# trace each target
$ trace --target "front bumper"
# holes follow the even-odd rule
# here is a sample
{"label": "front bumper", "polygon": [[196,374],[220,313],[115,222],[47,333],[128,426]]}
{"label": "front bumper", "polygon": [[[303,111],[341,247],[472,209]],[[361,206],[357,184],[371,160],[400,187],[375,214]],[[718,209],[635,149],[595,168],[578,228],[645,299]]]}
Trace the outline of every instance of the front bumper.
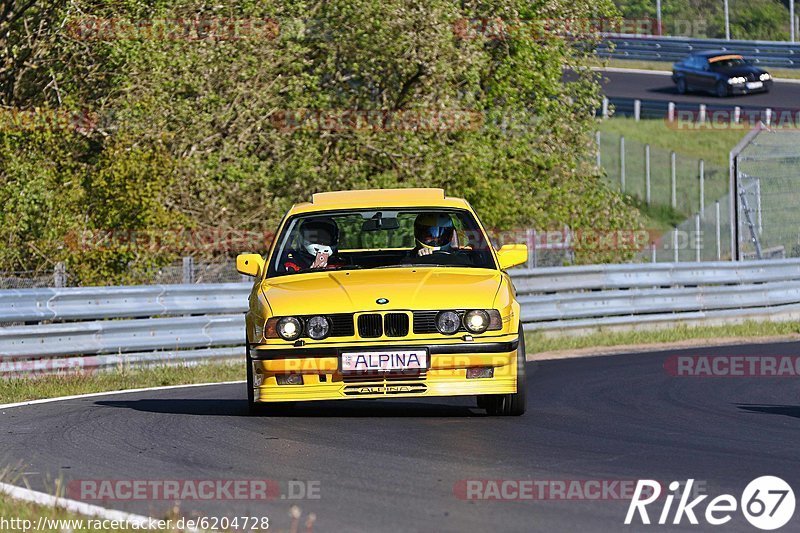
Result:
{"label": "front bumper", "polygon": [[729,85],[729,94],[734,95],[741,95],[754,93],[767,92],[771,89],[773,83],[771,79],[762,82],[762,86],[757,88],[747,88],[746,84],[741,84]]}
{"label": "front bumper", "polygon": [[[251,348],[254,380],[254,400],[261,402],[298,401],[358,398],[421,397],[515,393],[516,389],[518,336],[514,334],[473,342],[408,342],[341,344],[312,347],[275,347],[262,345]],[[343,375],[339,369],[339,352],[361,350],[366,351],[389,350],[412,347],[428,349],[430,361],[429,369],[419,374],[359,375]],[[473,367],[492,367],[493,377],[467,379],[466,370]],[[278,385],[277,375],[298,374],[303,376],[303,385]]]}

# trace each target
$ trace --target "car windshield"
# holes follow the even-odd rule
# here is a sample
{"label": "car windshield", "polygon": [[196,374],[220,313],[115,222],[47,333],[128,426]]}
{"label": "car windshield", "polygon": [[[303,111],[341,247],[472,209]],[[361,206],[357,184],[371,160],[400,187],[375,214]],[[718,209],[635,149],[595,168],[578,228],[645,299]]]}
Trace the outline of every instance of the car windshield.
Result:
{"label": "car windshield", "polygon": [[743,57],[739,56],[722,56],[720,57],[709,58],[709,62],[713,68],[720,68],[724,69],[742,66],[744,66],[747,64]]}
{"label": "car windshield", "polygon": [[439,209],[391,209],[356,210],[302,215],[289,218],[276,242],[277,248],[271,256],[268,277],[324,270],[342,270],[431,266],[496,269],[496,265],[485,235],[472,214],[465,210]]}

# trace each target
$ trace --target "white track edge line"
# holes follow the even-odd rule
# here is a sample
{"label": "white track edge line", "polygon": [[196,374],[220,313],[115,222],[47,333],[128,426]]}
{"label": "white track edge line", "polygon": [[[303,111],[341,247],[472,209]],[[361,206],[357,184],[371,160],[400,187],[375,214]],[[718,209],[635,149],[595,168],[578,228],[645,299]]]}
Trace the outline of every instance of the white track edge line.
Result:
{"label": "white track edge line", "polygon": [[126,523],[127,528],[134,524],[140,529],[150,529],[152,523],[160,520],[149,517],[106,508],[70,499],[57,497],[52,495],[5,483],[0,482],[0,493],[6,494],[13,499],[51,508],[59,508],[72,513],[114,521]]}
{"label": "white track edge line", "polygon": [[189,388],[229,384],[236,384],[245,383],[245,380],[231,381],[174,385],[128,389],[109,391],[90,393],[66,396],[39,399],[0,405],[0,410],[39,404],[49,403],[68,400],[88,398],[101,396],[165,390],[181,388]]}
{"label": "white track edge line", "polygon": [[628,68],[620,67],[598,67],[592,66],[590,70],[599,71],[605,71],[619,73],[645,74],[666,75],[670,75],[673,73],[670,71],[653,70],[645,69]]}

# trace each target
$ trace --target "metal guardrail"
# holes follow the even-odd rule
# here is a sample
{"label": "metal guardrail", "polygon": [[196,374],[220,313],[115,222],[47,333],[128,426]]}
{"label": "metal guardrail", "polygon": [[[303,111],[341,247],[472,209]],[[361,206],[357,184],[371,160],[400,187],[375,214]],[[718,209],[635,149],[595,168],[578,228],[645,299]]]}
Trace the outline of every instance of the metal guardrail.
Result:
{"label": "metal guardrail", "polygon": [[[677,101],[640,99],[620,97],[609,97],[607,102],[613,107],[615,116],[637,117],[636,104],[639,100],[638,118],[648,118],[669,120],[671,107],[673,116],[684,122],[683,127],[688,122],[701,122],[701,116],[705,116],[708,123],[717,126],[722,122],[728,123],[737,121],[736,116],[744,124],[755,125],[760,121],[767,125],[775,120],[774,112],[785,112],[785,109],[760,106],[725,104],[702,104]],[[603,111],[601,107],[596,114],[601,115]],[[797,110],[789,110],[795,117]]]}
{"label": "metal guardrail", "polygon": [[111,287],[98,287],[0,290],[0,323],[54,320],[79,320],[136,317],[173,316],[186,314],[229,313],[241,311],[246,303],[250,285],[243,283],[224,283],[218,284],[154,285]]}
{"label": "metal guardrail", "polygon": [[[243,323],[250,283],[225,284],[8,290],[0,292],[0,370],[0,375],[56,372],[71,369],[101,369],[121,366],[182,363],[242,357]],[[564,330],[750,318],[768,318],[779,314],[800,317],[800,258],[769,261],[595,265],[511,270],[522,311],[522,319],[527,330]]]}
{"label": "metal guardrail", "polygon": [[[756,41],[713,39],[699,39],[679,37],[621,35],[608,37],[597,49],[598,56],[621,59],[676,62],[691,52],[706,50],[725,50],[741,54],[746,58],[761,66],[788,68],[800,68],[800,43],[794,43],[774,41]],[[613,51],[609,45],[613,43]]]}

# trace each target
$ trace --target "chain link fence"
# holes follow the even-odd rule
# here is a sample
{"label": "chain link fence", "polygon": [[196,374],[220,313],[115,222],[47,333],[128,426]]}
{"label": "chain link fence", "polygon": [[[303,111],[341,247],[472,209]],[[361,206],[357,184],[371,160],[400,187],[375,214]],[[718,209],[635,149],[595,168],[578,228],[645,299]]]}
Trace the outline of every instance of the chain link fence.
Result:
{"label": "chain link fence", "polygon": [[598,149],[597,162],[604,170],[612,185],[621,191],[634,197],[646,206],[662,206],[671,208],[681,218],[688,217],[706,209],[710,203],[728,193],[728,168],[659,148],[610,132],[598,132],[596,137]]}
{"label": "chain link fence", "polygon": [[740,152],[735,164],[737,196],[736,209],[737,223],[735,232],[739,255],[741,259],[800,257],[800,159],[800,130],[773,130],[763,129],[757,133]]}
{"label": "chain link fence", "polygon": [[604,169],[611,186],[635,198],[642,209],[654,211],[660,218],[673,219],[673,230],[653,233],[653,238],[648,248],[636,258],[640,261],[665,262],[717,260],[731,258],[730,221],[729,170],[725,167],[656,147],[609,132],[598,132],[596,137],[597,149],[597,164]]}

